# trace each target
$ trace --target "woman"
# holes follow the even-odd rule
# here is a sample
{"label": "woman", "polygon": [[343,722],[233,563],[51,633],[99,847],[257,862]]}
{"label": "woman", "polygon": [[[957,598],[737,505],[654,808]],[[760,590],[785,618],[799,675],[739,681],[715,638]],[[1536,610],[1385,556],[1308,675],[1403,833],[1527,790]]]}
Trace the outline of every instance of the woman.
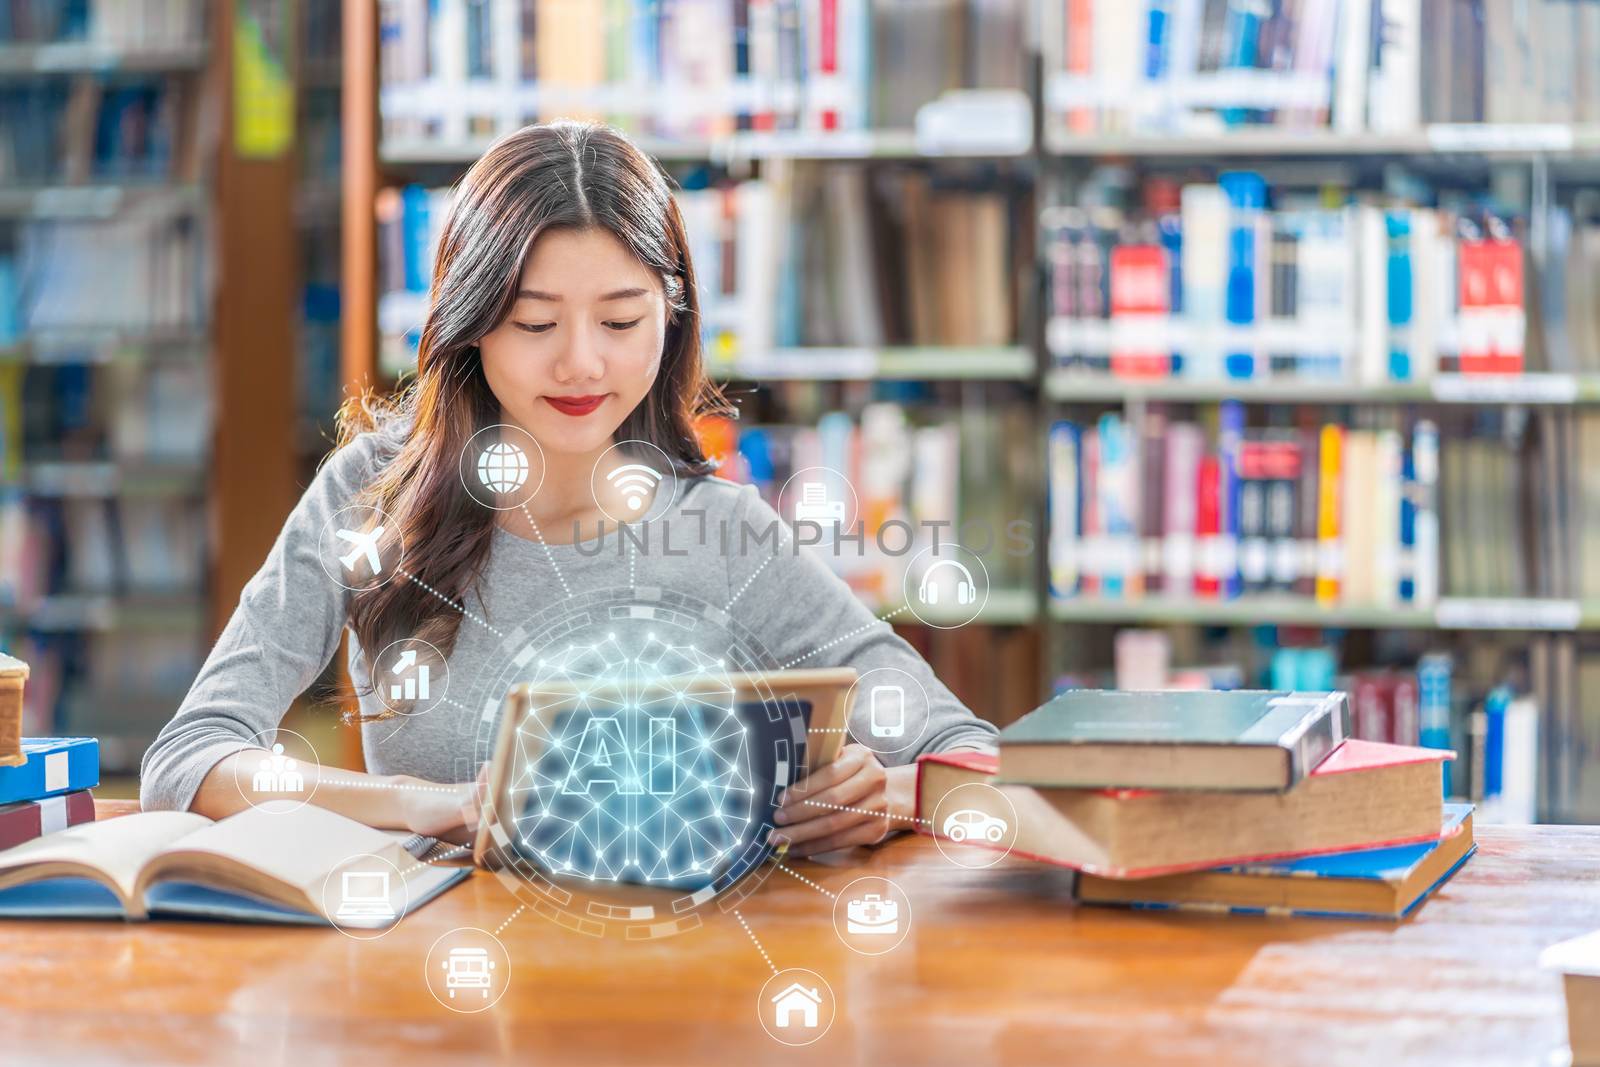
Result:
{"label": "woman", "polygon": [[[431,307],[421,335],[416,382],[391,408],[348,404],[341,421],[342,446],[327,462],[288,519],[178,712],[146,753],[140,794],[145,809],[188,809],[219,819],[258,799],[250,785],[284,710],[325,668],[348,625],[351,676],[361,694],[366,774],[303,766],[310,801],[376,826],[462,839],[476,820],[466,705],[444,701],[422,716],[385,721],[371,658],[393,640],[415,637],[439,649],[455,679],[493,674],[502,635],[540,605],[577,590],[634,584],[630,567],[648,568],[651,584],[697,592],[727,590],[731,613],[781,662],[901,669],[928,693],[928,722],[919,746],[885,758],[856,743],[785,796],[775,821],[797,856],[877,841],[909,824],[873,812],[910,817],[914,807],[916,754],[958,747],[988,747],[995,730],[962,707],[906,643],[873,616],[819,560],[794,552],[724,552],[718,538],[689,541],[687,554],[643,561],[613,552],[585,552],[607,516],[590,482],[599,456],[615,442],[641,440],[661,449],[680,476],[676,499],[659,523],[692,512],[695,525],[761,526],[777,518],[752,489],[714,478],[692,432],[692,416],[719,400],[702,373],[695,276],[680,215],[662,173],[628,139],[601,125],[562,122],[525,128],[495,144],[463,178],[436,254]],[[473,433],[499,423],[531,435],[543,469],[538,491],[521,507],[491,510],[469,494],[458,465]],[[352,504],[382,509],[382,552],[405,552],[387,581],[351,590],[333,577],[325,558],[326,530]]]}

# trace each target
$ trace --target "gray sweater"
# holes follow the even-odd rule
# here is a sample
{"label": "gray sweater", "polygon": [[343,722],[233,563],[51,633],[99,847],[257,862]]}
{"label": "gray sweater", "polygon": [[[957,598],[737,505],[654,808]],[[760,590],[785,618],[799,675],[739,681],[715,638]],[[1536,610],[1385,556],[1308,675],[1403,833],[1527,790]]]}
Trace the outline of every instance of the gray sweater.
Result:
{"label": "gray sweater", "polygon": [[[854,700],[850,735],[878,751],[884,764],[906,764],[922,753],[993,745],[996,729],[963,707],[910,646],[872,613],[811,549],[756,538],[778,518],[752,487],[706,477],[681,480],[674,506],[645,526],[638,540],[610,531],[597,541],[547,545],[497,527],[482,578],[463,600],[464,616],[448,662],[446,698],[422,713],[362,724],[366,768],[376,774],[407,774],[438,782],[469,781],[485,756],[485,716],[515,677],[507,669],[521,647],[567,628],[572,604],[606,593],[615,604],[637,599],[668,607],[713,645],[737,641],[754,668],[852,666],[870,681],[893,681],[905,690],[904,733],[898,740],[873,738],[867,699]],[[287,520],[263,566],[252,579],[180,708],[142,760],[141,801],[145,810],[188,809],[205,774],[227,755],[269,739],[292,701],[316,679],[334,655],[346,624],[350,592],[331,579],[319,560],[321,531],[334,514],[351,502],[391,453],[392,443],[368,433],[339,451],[326,463]],[[349,644],[351,674],[365,716],[383,713],[353,634]]]}

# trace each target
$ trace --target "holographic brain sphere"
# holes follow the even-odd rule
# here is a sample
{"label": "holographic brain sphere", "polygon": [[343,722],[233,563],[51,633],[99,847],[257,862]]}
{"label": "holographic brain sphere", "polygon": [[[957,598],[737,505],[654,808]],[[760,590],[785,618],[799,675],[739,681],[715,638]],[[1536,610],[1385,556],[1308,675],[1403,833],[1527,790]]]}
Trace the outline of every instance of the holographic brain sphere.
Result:
{"label": "holographic brain sphere", "polygon": [[755,817],[748,730],[734,706],[734,690],[722,663],[688,646],[666,644],[651,635],[639,649],[626,650],[614,639],[568,650],[540,661],[534,681],[549,688],[519,732],[513,798],[520,846],[549,872],[591,879],[683,887],[710,882],[735,856]]}

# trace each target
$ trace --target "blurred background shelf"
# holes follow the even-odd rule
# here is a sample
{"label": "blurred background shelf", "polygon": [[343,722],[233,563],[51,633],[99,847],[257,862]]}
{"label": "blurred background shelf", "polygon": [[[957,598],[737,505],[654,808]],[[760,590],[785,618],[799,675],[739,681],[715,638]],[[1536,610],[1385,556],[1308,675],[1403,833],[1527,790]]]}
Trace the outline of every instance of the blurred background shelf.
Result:
{"label": "blurred background shelf", "polygon": [[1155,401],[1182,403],[1210,403],[1230,399],[1259,404],[1498,404],[1586,405],[1600,403],[1600,376],[1541,373],[1472,376],[1456,374],[1444,375],[1425,381],[1370,384],[1300,378],[1249,380],[1130,379],[1053,370],[1045,376],[1044,389],[1049,399],[1066,402],[1104,402]]}
{"label": "blurred background shelf", "polygon": [[731,365],[713,361],[707,369],[718,379],[803,380],[830,381],[867,380],[1026,380],[1034,377],[1036,356],[1024,346],[910,346],[888,347],[811,346],[780,349],[735,360]]}
{"label": "blurred background shelf", "polygon": [[1567,600],[1512,598],[1444,598],[1431,608],[1399,604],[1370,606],[1318,603],[1303,597],[1244,596],[1230,601],[1157,596],[1123,599],[1093,598],[1052,599],[1047,607],[1050,617],[1066,623],[1123,623],[1144,625],[1271,626],[1351,629],[1482,630],[1591,630],[1600,628],[1600,605]]}
{"label": "blurred background shelf", "polygon": [[166,46],[125,46],[78,41],[43,43],[0,43],[0,78],[14,78],[44,75],[89,74],[173,74],[198,72],[206,66],[210,55],[210,44],[202,39],[188,43]]}

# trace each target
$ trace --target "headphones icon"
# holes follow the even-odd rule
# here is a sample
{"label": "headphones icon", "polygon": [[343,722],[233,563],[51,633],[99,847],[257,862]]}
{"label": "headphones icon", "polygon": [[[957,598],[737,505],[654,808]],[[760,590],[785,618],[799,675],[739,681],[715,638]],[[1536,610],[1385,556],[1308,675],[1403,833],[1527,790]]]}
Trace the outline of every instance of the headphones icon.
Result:
{"label": "headphones icon", "polygon": [[925,571],[919,586],[918,596],[922,603],[932,606],[938,604],[939,592],[938,586],[930,581],[937,568],[947,566],[955,568],[961,576],[956,588],[957,604],[968,605],[976,601],[976,591],[974,579],[969,569],[956,559],[935,560]]}

